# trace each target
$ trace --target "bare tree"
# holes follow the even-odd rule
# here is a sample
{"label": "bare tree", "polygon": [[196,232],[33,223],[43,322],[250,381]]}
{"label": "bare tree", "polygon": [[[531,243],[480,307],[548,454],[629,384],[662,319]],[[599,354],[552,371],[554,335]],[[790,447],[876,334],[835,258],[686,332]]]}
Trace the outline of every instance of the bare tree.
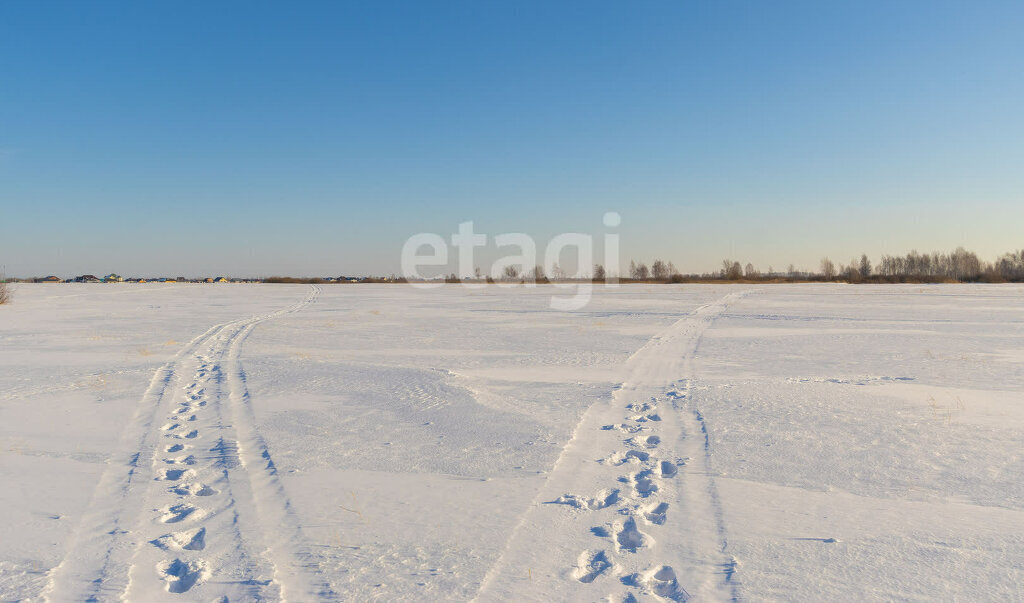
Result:
{"label": "bare tree", "polygon": [[516,280],[519,276],[519,268],[514,265],[509,265],[504,268],[504,278],[507,280]]}
{"label": "bare tree", "polygon": [[599,282],[604,282],[606,278],[606,272],[604,266],[600,264],[596,264],[594,267],[593,276],[593,280]]}
{"label": "bare tree", "polygon": [[966,280],[970,281],[977,280],[983,271],[981,266],[981,262],[973,252],[966,251],[963,247],[958,247],[950,257],[951,270],[952,274],[948,275],[955,279],[962,281]]}
{"label": "bare tree", "polygon": [[742,277],[742,268],[739,262],[735,262],[727,259],[723,261],[723,266],[721,272],[721,277],[730,280],[740,280]]}
{"label": "bare tree", "polygon": [[1004,254],[1004,255],[997,260],[993,268],[994,272],[1002,279],[1019,282],[1024,280],[1024,250]]}
{"label": "bare tree", "polygon": [[646,280],[649,278],[650,274],[649,268],[643,263],[638,264],[634,261],[631,261],[630,268],[630,277],[635,280]]}
{"label": "bare tree", "polygon": [[866,254],[862,254],[859,264],[859,271],[862,278],[866,278],[870,277],[872,268],[871,263]]}
{"label": "bare tree", "polygon": [[10,292],[9,288],[5,278],[0,277],[0,305],[8,303],[10,300]]}
{"label": "bare tree", "polygon": [[856,260],[851,259],[850,263],[844,270],[844,276],[847,281],[853,283],[858,283],[863,281],[863,277],[860,271],[858,263]]}
{"label": "bare tree", "polygon": [[536,265],[532,272],[532,280],[536,283],[544,283],[549,282],[545,274],[543,267],[540,265]]}
{"label": "bare tree", "polygon": [[827,257],[821,259],[821,273],[825,280],[833,280],[836,275],[836,269],[834,263]]}
{"label": "bare tree", "polygon": [[659,259],[651,265],[651,275],[654,280],[667,280],[670,276],[667,263]]}
{"label": "bare tree", "polygon": [[753,264],[748,262],[745,267],[744,272],[745,278],[750,279],[756,279],[760,277],[760,274],[754,266]]}

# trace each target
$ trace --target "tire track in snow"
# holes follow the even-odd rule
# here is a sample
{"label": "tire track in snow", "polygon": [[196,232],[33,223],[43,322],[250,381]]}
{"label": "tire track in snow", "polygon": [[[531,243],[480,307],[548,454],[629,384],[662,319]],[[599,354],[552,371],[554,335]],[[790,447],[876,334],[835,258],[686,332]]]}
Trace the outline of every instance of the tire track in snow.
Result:
{"label": "tire track in snow", "polygon": [[701,307],[650,340],[627,360],[628,377],[609,402],[595,404],[585,413],[535,501],[512,534],[503,555],[484,578],[477,600],[568,599],[633,601],[645,596],[674,601],[691,599],[733,600],[739,597],[735,560],[727,556],[724,520],[710,469],[711,451],[703,419],[692,405],[693,359],[703,333],[728,306],[750,292],[737,292]]}
{"label": "tire track in snow", "polygon": [[62,563],[51,571],[45,597],[50,600],[155,600],[183,594],[223,600],[302,599],[331,594],[304,549],[301,530],[278,478],[269,451],[256,429],[239,357],[243,341],[257,324],[297,311],[314,302],[321,289],[313,286],[303,301],[279,311],[214,326],[184,347],[171,361],[156,371],[132,422],[126,427],[121,454],[115,456],[98,484],[91,503]]}

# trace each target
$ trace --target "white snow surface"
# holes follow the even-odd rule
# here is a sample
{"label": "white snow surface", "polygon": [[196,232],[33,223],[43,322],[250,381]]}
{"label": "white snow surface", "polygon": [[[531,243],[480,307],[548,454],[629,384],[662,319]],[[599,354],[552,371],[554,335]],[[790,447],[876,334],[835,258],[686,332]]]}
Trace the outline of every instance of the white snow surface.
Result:
{"label": "white snow surface", "polygon": [[1017,285],[857,286],[833,285],[671,285],[596,287],[593,303],[575,313],[550,310],[551,287],[419,290],[399,285],[22,285],[0,317],[0,600],[437,601],[1024,600],[1024,288]]}

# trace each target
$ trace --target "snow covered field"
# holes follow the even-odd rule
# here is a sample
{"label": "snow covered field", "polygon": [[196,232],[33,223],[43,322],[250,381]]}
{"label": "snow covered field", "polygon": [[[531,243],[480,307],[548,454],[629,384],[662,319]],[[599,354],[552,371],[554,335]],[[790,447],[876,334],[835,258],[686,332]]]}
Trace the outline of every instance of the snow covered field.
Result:
{"label": "snow covered field", "polygon": [[550,288],[422,291],[396,285],[124,285],[19,285],[0,318],[0,599],[101,600],[568,600],[1024,600],[1024,288],[1017,286],[628,286],[595,290],[595,300],[581,312],[550,311]]}

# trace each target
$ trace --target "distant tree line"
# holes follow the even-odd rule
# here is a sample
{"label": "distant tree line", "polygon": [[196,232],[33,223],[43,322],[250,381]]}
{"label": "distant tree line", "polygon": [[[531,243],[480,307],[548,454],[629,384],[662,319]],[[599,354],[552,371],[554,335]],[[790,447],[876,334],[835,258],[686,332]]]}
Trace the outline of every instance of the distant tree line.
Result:
{"label": "distant tree line", "polygon": [[993,262],[984,262],[973,252],[960,247],[950,253],[934,252],[930,254],[922,254],[914,250],[904,256],[883,256],[874,272],[865,255],[858,264],[852,263],[841,272],[840,277],[851,282],[871,281],[890,282],[1024,282],[1024,250],[1006,253]]}
{"label": "distant tree line", "polygon": [[[827,257],[821,259],[817,272],[797,270],[792,263],[785,270],[777,271],[770,266],[763,272],[749,262],[745,264],[729,259],[723,260],[720,269],[714,272],[681,274],[672,262],[657,259],[650,265],[632,260],[629,265],[628,275],[610,274],[602,264],[594,264],[591,276],[583,276],[582,280],[633,282],[682,283],[697,282],[848,282],[852,283],[951,282],[1024,282],[1024,250],[1005,253],[993,262],[982,261],[975,253],[960,247],[949,253],[922,254],[914,250],[904,256],[883,255],[876,267],[865,254],[845,265],[836,263]],[[478,267],[472,277],[462,278],[453,273],[443,279],[447,282],[492,282],[545,283],[580,279],[570,277],[555,263],[549,276],[541,265],[526,271],[515,265],[506,266],[499,277],[483,276]],[[406,283],[408,279],[393,275],[387,277],[303,277],[275,276],[259,279],[247,279],[246,282],[331,284],[336,283]],[[48,279],[0,279],[0,304],[10,300],[6,282],[30,281],[44,281]],[[183,277],[166,281],[186,281]]]}
{"label": "distant tree line", "polygon": [[406,283],[406,279],[392,275],[389,277],[336,277],[300,277],[272,276],[257,280],[257,282],[280,284],[336,284],[359,283],[390,283],[399,282]]}
{"label": "distant tree line", "polygon": [[[960,247],[950,253],[921,254],[915,250],[903,256],[883,255],[877,266],[873,266],[866,253],[844,265],[838,264],[827,257],[821,259],[817,272],[799,271],[791,263],[785,271],[776,271],[770,265],[764,273],[749,262],[745,264],[729,259],[724,259],[718,272],[695,274],[680,274],[671,262],[657,260],[649,267],[641,262],[631,261],[628,278],[619,279],[628,282],[665,282],[672,283],[729,281],[772,282],[849,282],[853,283],[950,282],[1024,282],[1024,250],[1006,253],[993,262],[984,262],[973,252]],[[602,265],[595,265],[594,280],[605,281],[606,271]]]}

